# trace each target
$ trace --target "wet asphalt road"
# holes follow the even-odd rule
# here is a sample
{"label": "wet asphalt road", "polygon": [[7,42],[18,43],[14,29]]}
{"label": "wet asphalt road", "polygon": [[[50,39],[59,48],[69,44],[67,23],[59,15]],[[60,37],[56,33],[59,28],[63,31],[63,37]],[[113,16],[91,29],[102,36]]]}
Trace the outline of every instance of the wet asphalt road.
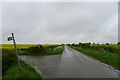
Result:
{"label": "wet asphalt road", "polygon": [[58,55],[42,56],[20,56],[22,60],[23,59],[24,60],[39,71],[43,72],[42,73],[43,78],[118,78],[118,73],[112,68],[92,58],[85,55],[84,54],[77,51],[68,47],[69,46],[65,46],[65,50],[64,50],[63,54]]}

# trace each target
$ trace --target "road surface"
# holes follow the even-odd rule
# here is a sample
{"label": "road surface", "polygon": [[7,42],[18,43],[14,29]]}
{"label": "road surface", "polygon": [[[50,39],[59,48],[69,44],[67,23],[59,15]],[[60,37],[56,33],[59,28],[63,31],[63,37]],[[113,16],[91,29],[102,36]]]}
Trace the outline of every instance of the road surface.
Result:
{"label": "road surface", "polygon": [[118,78],[118,73],[112,68],[108,66],[103,63],[96,60],[90,57],[86,56],[86,55],[75,50],[70,48],[71,47],[65,46],[65,50],[64,50],[63,54],[58,55],[42,56],[21,56],[21,60],[22,59],[26,61],[31,65],[36,68],[36,69],[41,71],[42,73],[43,78]]}

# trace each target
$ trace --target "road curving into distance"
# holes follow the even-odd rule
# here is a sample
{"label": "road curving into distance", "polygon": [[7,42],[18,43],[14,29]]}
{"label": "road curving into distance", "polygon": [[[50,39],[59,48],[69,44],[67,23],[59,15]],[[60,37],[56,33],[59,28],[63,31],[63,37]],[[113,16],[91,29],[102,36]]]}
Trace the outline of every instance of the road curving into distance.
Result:
{"label": "road curving into distance", "polygon": [[85,54],[79,52],[65,45],[65,48],[63,54],[57,55],[41,56],[20,56],[21,60],[22,59],[38,70],[42,72],[43,79],[44,78],[118,78],[118,74],[112,67],[105,65],[105,64],[94,59],[85,55]]}

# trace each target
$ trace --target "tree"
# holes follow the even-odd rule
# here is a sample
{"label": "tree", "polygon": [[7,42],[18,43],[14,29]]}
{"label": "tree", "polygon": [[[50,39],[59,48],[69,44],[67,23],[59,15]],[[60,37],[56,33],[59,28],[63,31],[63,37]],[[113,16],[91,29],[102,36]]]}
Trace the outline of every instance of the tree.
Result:
{"label": "tree", "polygon": [[106,43],[106,45],[109,45],[109,43]]}
{"label": "tree", "polygon": [[119,45],[120,45],[120,42],[116,43]]}

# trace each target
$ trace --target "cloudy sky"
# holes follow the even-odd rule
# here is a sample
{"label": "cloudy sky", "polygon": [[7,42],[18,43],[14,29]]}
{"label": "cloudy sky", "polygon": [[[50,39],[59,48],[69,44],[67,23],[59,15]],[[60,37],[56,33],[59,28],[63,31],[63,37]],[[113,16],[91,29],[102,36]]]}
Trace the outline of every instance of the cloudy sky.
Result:
{"label": "cloudy sky", "polygon": [[16,41],[18,43],[39,43],[44,44],[49,43],[47,44],[54,43],[73,43],[86,42],[105,43],[109,42],[110,43],[117,43],[118,41],[118,3],[112,2],[86,2],[12,2],[4,2],[2,5],[2,43],[12,43],[11,41],[9,42],[5,39],[10,36],[11,36],[12,31],[15,35]]}

